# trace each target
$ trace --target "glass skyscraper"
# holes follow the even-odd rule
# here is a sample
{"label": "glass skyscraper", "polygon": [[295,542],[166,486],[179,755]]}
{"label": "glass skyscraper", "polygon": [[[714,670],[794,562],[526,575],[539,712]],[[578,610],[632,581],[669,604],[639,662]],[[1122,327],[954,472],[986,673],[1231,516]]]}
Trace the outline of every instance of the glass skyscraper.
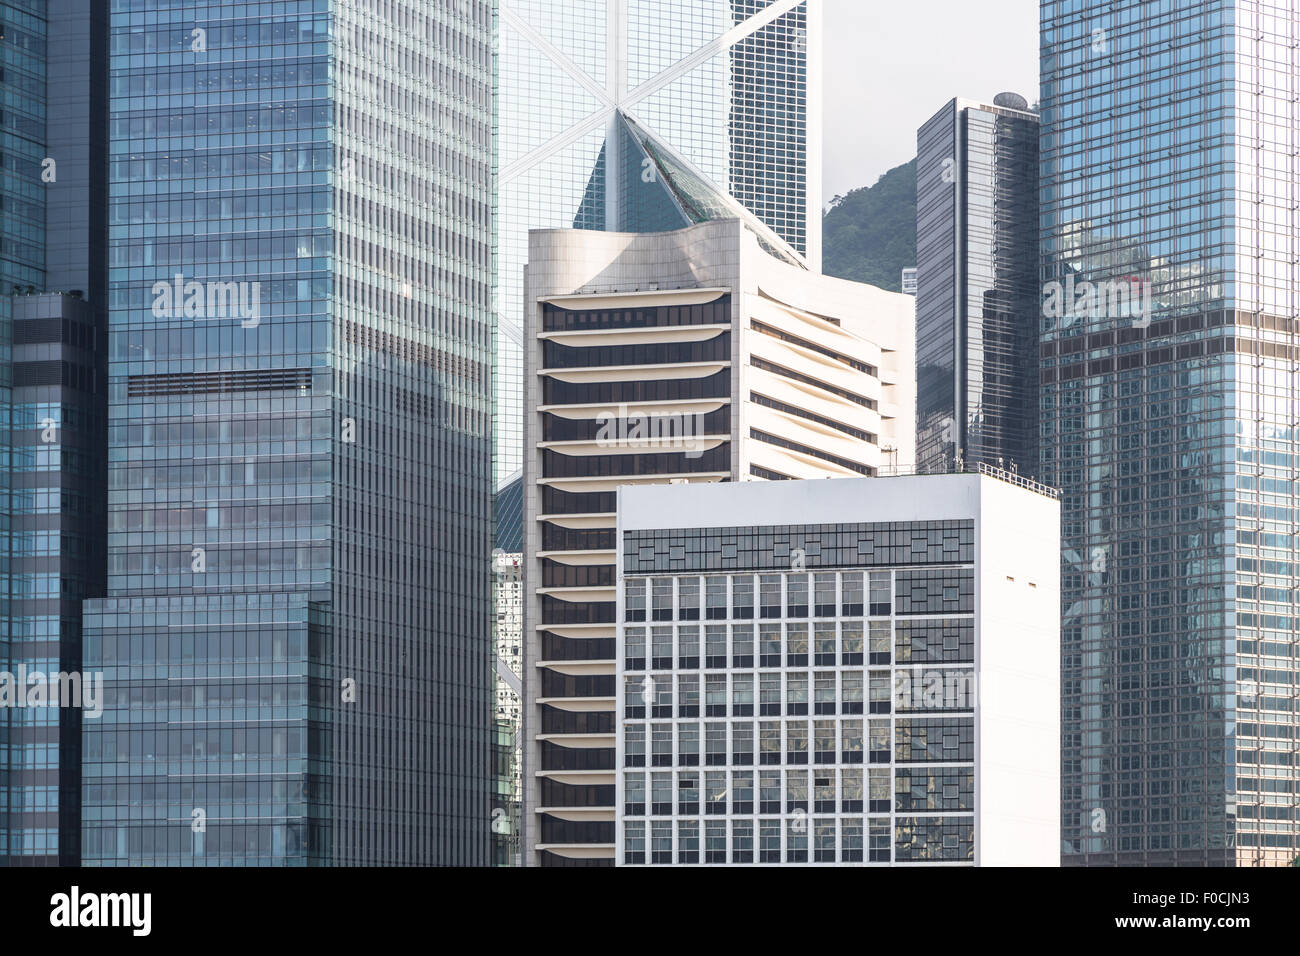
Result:
{"label": "glass skyscraper", "polygon": [[176,0],[115,0],[111,13],[108,597],[87,603],[86,667],[106,673],[107,712],[84,731],[83,850],[86,865],[486,864],[490,860],[493,723],[491,616],[491,302],[494,202],[493,2],[489,0],[316,0],[193,3]]}
{"label": "glass skyscraper", "polygon": [[1062,711],[1063,862],[1076,865],[1268,865],[1289,863],[1300,850],[1300,684],[1296,612],[1300,575],[1300,164],[1293,145],[1300,111],[1300,6],[1295,1],[1045,0],[1041,5],[1041,242],[1044,309],[1041,344],[1042,479],[1063,489]]}
{"label": "glass skyscraper", "polygon": [[500,25],[501,217],[497,251],[498,287],[497,417],[498,545],[506,551],[520,551],[522,508],[518,487],[523,459],[522,289],[529,229],[557,227],[635,232],[669,231],[709,219],[742,218],[770,251],[819,272],[821,257],[821,0],[502,0]]}
{"label": "glass skyscraper", "polygon": [[918,130],[917,191],[917,266],[914,279],[917,298],[917,466],[923,471],[949,471],[958,456],[972,464],[981,461],[1031,475],[1037,472],[1038,230],[1038,121],[1022,97],[1001,93],[992,105],[954,98]]}
{"label": "glass skyscraper", "polygon": [[0,484],[0,680],[7,684],[0,710],[0,866],[75,865],[79,860],[80,730],[85,711],[79,706],[30,706],[38,675],[75,679],[81,705],[81,601],[104,593],[105,409],[106,164],[104,160],[107,11],[89,0],[48,5],[44,0],[0,1],[0,154],[3,158],[0,197],[0,440],[3,444],[3,477]]}

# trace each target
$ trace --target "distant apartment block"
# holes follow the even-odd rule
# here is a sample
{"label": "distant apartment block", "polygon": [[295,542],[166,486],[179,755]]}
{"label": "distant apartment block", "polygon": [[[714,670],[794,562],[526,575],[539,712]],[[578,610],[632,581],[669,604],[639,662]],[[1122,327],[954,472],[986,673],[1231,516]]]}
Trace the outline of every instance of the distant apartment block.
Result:
{"label": "distant apartment block", "polygon": [[954,98],[918,130],[916,297],[917,295],[918,466],[926,472],[949,471],[957,458],[1015,467],[1025,475],[1038,473],[1037,409],[1039,298],[1038,259],[1038,118],[1019,95],[1000,94],[992,105]]}
{"label": "distant apartment block", "polygon": [[902,269],[900,279],[902,294],[916,295],[917,291],[917,271],[916,267],[908,267]]}
{"label": "distant apartment block", "polygon": [[726,219],[665,233],[641,235],[569,230],[533,231],[526,282],[528,299],[524,487],[526,768],[525,863],[544,865],[609,865],[614,862],[615,706],[615,492],[620,485],[870,476],[913,460],[912,298],[810,272],[768,254],[744,222]]}
{"label": "distant apartment block", "polygon": [[824,481],[625,487],[619,490],[617,540],[616,859],[620,865],[1057,865],[1059,840],[1059,620],[1057,566],[1059,504],[1051,490],[984,467],[983,473]]}

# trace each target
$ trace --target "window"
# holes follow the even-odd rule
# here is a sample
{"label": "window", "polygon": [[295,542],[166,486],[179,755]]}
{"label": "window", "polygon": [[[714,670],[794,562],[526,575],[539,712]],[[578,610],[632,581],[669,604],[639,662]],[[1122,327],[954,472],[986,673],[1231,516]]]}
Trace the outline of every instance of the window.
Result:
{"label": "window", "polygon": [[667,722],[651,724],[651,766],[671,766],[673,762],[673,725]]}
{"label": "window", "polygon": [[644,821],[626,821],[624,831],[624,860],[626,864],[645,864],[645,838],[646,826]]}
{"label": "window", "polygon": [[678,674],[677,679],[678,717],[698,717],[700,708],[700,690],[699,677],[695,675]]}
{"label": "window", "polygon": [[625,676],[624,693],[624,714],[626,719],[645,719],[647,712],[645,700],[646,693],[652,695],[653,680],[649,677]]}
{"label": "window", "polygon": [[870,616],[887,616],[891,614],[892,600],[891,573],[887,571],[877,572],[872,571],[869,576],[870,580],[869,611]]}
{"label": "window", "polygon": [[668,773],[655,773],[651,775],[652,789],[651,816],[672,816],[672,775]]}
{"label": "window", "polygon": [[695,722],[685,722],[677,725],[678,733],[678,766],[694,766],[699,764],[700,732],[699,724]]}
{"label": "window", "polygon": [[841,729],[840,754],[840,761],[846,764],[863,763],[863,721],[858,719],[844,719]]}
{"label": "window", "polygon": [[798,667],[807,666],[808,660],[809,625],[805,623],[785,624],[786,632],[786,667]]}
{"label": "window", "polygon": [[697,772],[684,773],[678,774],[678,796],[677,805],[679,815],[694,815],[699,813],[699,777]]}
{"label": "window", "polygon": [[844,572],[841,578],[842,591],[841,596],[841,615],[847,617],[860,616],[864,614],[863,593],[863,572]]}
{"label": "window", "polygon": [[669,621],[673,619],[673,600],[674,582],[672,578],[654,578],[652,582],[652,621]]}
{"label": "window", "polygon": [[840,785],[841,811],[847,814],[862,814],[864,807],[863,770],[846,768],[840,771],[841,776]]}
{"label": "window", "polygon": [[817,672],[814,678],[814,713],[820,715],[834,715],[837,709],[836,678],[835,671]]}
{"label": "window", "polygon": [[836,633],[836,625],[832,622],[819,623],[815,624],[814,637],[814,662],[816,666],[831,667],[835,666],[837,662]]}
{"label": "window", "polygon": [[814,762],[818,764],[832,764],[836,762],[837,746],[837,734],[834,720],[815,721],[814,728]]}
{"label": "window", "polygon": [[726,773],[711,771],[705,773],[704,793],[705,813],[711,815],[726,815],[727,796]]}
{"label": "window", "polygon": [[705,630],[705,667],[711,669],[721,669],[727,667],[727,625],[706,625]]}
{"label": "window", "polygon": [[781,624],[765,622],[759,625],[759,667],[779,667],[781,663]]}
{"label": "window", "polygon": [[705,717],[726,717],[726,675],[710,675],[705,676]]}
{"label": "window", "polygon": [[673,666],[673,627],[651,627],[652,643],[652,668],[659,670],[670,670]]}
{"label": "window", "polygon": [[698,625],[679,626],[677,630],[678,646],[678,667],[686,669],[697,669],[700,665],[700,629]]}
{"label": "window", "polygon": [[646,799],[645,786],[645,776],[644,772],[626,773],[624,791],[625,814],[632,816],[641,816],[645,814],[645,803]]}
{"label": "window", "polygon": [[732,844],[732,862],[738,864],[753,863],[754,847],[753,821],[736,820],[731,822]]}
{"label": "window", "polygon": [[814,616],[819,617],[836,617],[836,573],[819,573],[815,575],[814,594]]}
{"label": "window", "polygon": [[809,727],[807,721],[787,721],[786,726],[786,764],[808,764]]}
{"label": "window", "polygon": [[706,724],[706,766],[726,766],[726,724],[721,722],[711,722]]}
{"label": "window", "polygon": [[779,716],[781,712],[781,675],[777,673],[761,673],[759,678],[760,682],[759,701],[759,716]]}
{"label": "window", "polygon": [[786,672],[786,714],[791,715],[804,715],[808,713],[808,677],[806,673]]}
{"label": "window", "polygon": [[712,620],[725,619],[727,615],[727,602],[728,580],[725,576],[705,577],[706,587],[706,618]]}
{"label": "window", "polygon": [[731,628],[732,646],[732,667],[752,667],[754,663],[754,632],[752,624],[732,624]]}
{"label": "window", "polygon": [[643,725],[625,725],[624,733],[625,766],[645,766],[645,731]]}
{"label": "window", "polygon": [[625,584],[625,621],[645,621],[645,579],[626,579]]}
{"label": "window", "polygon": [[683,577],[678,580],[678,598],[679,602],[678,619],[683,620],[700,620],[700,579],[696,577]]}
{"label": "window", "polygon": [[877,621],[870,621],[869,637],[870,641],[870,658],[869,663],[873,665],[887,665],[891,663],[892,636],[892,626],[890,621]]}
{"label": "window", "polygon": [[732,618],[746,620],[753,618],[753,575],[741,575],[731,577],[732,599]]}
{"label": "window", "polygon": [[754,777],[752,771],[732,772],[731,800],[732,804],[732,813],[737,814],[752,814],[754,807]]}
{"label": "window", "polygon": [[[808,589],[809,583],[807,574],[788,574],[786,579],[787,589],[787,616],[793,618],[803,618],[808,616]],[[776,616],[780,616],[779,606]]]}
{"label": "window", "polygon": [[753,764],[753,745],[754,724],[749,721],[738,721],[731,724],[732,739],[732,766],[738,766]]}
{"label": "window", "polygon": [[625,657],[625,670],[644,670],[646,662],[645,627],[626,627],[624,631]]}
{"label": "window", "polygon": [[781,593],[781,575],[761,575],[760,580],[760,617],[767,619],[780,618],[782,614]]}
{"label": "window", "polygon": [[844,671],[841,675],[841,709],[844,714],[863,714],[864,692],[863,673],[859,671]]}
{"label": "window", "polygon": [[731,712],[733,716],[751,716],[753,712],[753,674],[737,674],[732,676],[732,708]]}

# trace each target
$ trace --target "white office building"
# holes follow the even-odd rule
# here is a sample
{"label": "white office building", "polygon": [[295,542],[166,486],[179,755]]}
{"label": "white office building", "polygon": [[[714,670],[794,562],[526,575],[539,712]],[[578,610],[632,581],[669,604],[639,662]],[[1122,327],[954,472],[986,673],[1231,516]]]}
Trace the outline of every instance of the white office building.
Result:
{"label": "white office building", "polygon": [[837,480],[623,487],[617,492],[617,864],[1021,865],[1057,866],[1059,849],[1059,503],[1053,490],[982,465],[979,473]]}
{"label": "white office building", "polygon": [[526,280],[528,290],[524,485],[525,639],[526,805],[525,857],[530,864],[553,866],[611,865],[614,861],[615,705],[615,492],[621,485],[860,477],[910,466],[914,449],[913,297],[806,271],[765,251],[760,237],[741,220],[713,221],[665,233],[631,234],[576,230],[533,231]]}

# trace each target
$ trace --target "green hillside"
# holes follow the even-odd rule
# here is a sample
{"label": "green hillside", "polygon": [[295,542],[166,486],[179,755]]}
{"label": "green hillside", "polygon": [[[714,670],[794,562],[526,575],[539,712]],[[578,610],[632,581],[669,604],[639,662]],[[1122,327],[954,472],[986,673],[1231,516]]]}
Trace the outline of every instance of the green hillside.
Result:
{"label": "green hillside", "polygon": [[831,200],[831,207],[823,219],[823,270],[825,274],[868,283],[895,292],[900,291],[900,269],[916,265],[916,165],[914,160],[887,172],[872,186],[859,188]]}

